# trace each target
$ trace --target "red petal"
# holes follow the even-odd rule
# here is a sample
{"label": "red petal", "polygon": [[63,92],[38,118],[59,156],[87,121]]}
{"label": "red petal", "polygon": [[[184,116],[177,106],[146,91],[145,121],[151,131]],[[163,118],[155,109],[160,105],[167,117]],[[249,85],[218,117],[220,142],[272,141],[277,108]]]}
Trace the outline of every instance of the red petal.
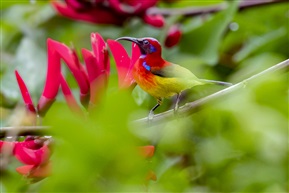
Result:
{"label": "red petal", "polygon": [[60,83],[60,73],[61,69],[60,56],[55,51],[53,43],[54,41],[51,39],[47,39],[47,47],[48,63],[46,79],[46,81],[44,89],[42,96],[45,98],[52,100],[56,97]]}
{"label": "red petal", "polygon": [[136,6],[125,5],[123,4],[118,0],[108,0],[109,4],[110,7],[114,9],[114,11],[118,12],[120,14],[124,15],[131,14],[135,14],[137,10],[138,7]]}
{"label": "red petal", "polygon": [[127,15],[130,14],[137,14],[143,12],[150,7],[154,6],[157,2],[157,0],[136,0],[138,1],[133,0],[125,1],[125,2],[118,0],[109,0],[109,5],[116,11],[121,14]]}
{"label": "red petal", "polygon": [[47,162],[49,163],[39,166],[35,167],[34,165],[27,165],[21,166],[17,168],[16,169],[17,172],[22,175],[32,178],[43,178],[48,177],[51,173],[51,162]]}
{"label": "red petal", "polygon": [[116,63],[117,70],[118,72],[118,76],[119,86],[123,88],[125,87],[129,87],[128,82],[130,81],[125,81],[126,77],[131,65],[131,60],[126,51],[120,43],[114,40],[109,40],[111,39],[107,40],[108,45],[111,51],[113,56]]}
{"label": "red petal", "polygon": [[128,85],[126,86],[128,87],[134,83],[135,83],[134,76],[133,78],[132,70],[136,62],[139,58],[141,54],[139,47],[134,43],[132,45],[132,55],[129,69],[128,70],[124,81],[124,85]]}
{"label": "red petal", "polygon": [[97,68],[99,68],[97,64],[96,63],[96,59],[93,53],[90,51],[86,49],[82,49],[82,53],[83,57],[86,67],[88,75],[88,79],[90,83],[91,82],[97,77],[98,73],[98,71],[100,71],[101,70]]}
{"label": "red petal", "polygon": [[41,148],[43,145],[43,141],[35,139],[31,139],[31,140],[26,138],[25,141],[21,142],[23,145],[25,147],[29,149],[35,150]]}
{"label": "red petal", "polygon": [[76,10],[77,11],[86,11],[91,6],[89,2],[84,1],[82,2],[78,0],[65,0],[66,5],[71,8]]}
{"label": "red petal", "polygon": [[80,114],[82,114],[82,111],[74,97],[69,87],[69,86],[66,81],[62,74],[61,75],[61,88],[64,95],[66,101],[68,105],[71,110]]}
{"label": "red petal", "polygon": [[23,80],[19,74],[17,70],[16,69],[15,73],[18,84],[19,87],[22,95],[22,97],[27,108],[27,110],[28,110],[34,113],[36,112],[35,108],[33,104],[32,99],[28,90]]}
{"label": "red petal", "polygon": [[56,41],[51,40],[51,45],[59,55],[60,58],[64,60],[70,70],[75,78],[80,88],[80,90],[81,94],[85,94],[89,93],[89,88],[88,81],[84,74],[82,73],[80,69],[80,65],[79,61],[75,52],[75,50],[72,50],[64,44],[61,43]]}
{"label": "red petal", "polygon": [[46,145],[39,149],[35,150],[24,147],[26,146],[22,143],[20,142],[15,144],[14,152],[13,152],[16,158],[20,161],[25,164],[32,165],[39,165],[46,162],[49,158],[50,154],[50,151]]}
{"label": "red petal", "polygon": [[107,48],[107,46],[104,40],[100,34],[96,33],[92,33],[91,35],[91,39],[92,49],[96,60],[96,64],[98,67],[99,71],[98,73],[100,74],[104,72],[102,71],[106,71],[107,74],[109,74],[110,68],[110,63]]}
{"label": "red petal", "polygon": [[140,153],[143,157],[148,158],[150,158],[154,155],[155,147],[151,145],[149,146],[145,146],[139,147]]}
{"label": "red petal", "polygon": [[163,27],[165,23],[165,20],[163,16],[161,15],[151,15],[145,14],[143,17],[143,19],[146,23],[151,25],[155,27]]}
{"label": "red petal", "polygon": [[92,9],[89,9],[84,12],[78,12],[62,3],[56,2],[52,2],[53,7],[62,15],[71,19],[80,20],[93,23],[108,24],[112,24],[121,25],[125,19],[115,14],[110,10],[104,7],[97,6]]}
{"label": "red petal", "polygon": [[101,92],[103,92],[105,89],[107,85],[108,76],[107,71],[107,67],[103,67],[105,68],[104,71],[100,72],[100,66],[96,64],[96,59],[94,55],[91,51],[84,49],[82,49],[82,53],[86,66],[88,74],[90,85],[90,94],[91,92],[90,99],[90,103],[93,105],[97,104],[100,98]]}

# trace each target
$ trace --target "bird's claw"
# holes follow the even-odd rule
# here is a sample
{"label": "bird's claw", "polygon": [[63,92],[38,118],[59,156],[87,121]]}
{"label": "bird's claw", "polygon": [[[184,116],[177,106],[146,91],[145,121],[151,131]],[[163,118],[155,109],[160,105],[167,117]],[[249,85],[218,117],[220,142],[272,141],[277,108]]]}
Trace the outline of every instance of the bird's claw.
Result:
{"label": "bird's claw", "polygon": [[148,122],[151,123],[154,117],[154,112],[152,111],[151,110],[148,116]]}

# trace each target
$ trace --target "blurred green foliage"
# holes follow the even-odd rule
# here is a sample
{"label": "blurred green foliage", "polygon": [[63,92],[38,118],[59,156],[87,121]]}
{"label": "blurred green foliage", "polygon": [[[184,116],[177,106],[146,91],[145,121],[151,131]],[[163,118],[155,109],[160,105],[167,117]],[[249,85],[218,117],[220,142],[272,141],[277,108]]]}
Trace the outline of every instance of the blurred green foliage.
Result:
{"label": "blurred green foliage", "polygon": [[[15,171],[15,165],[19,164],[14,160],[5,171],[1,172],[0,191],[7,192],[150,192],[288,192],[288,72],[281,71],[258,79],[247,84],[241,89],[210,104],[203,106],[202,110],[188,117],[171,120],[155,125],[133,125],[132,121],[145,116],[156,101],[137,87],[132,93],[117,91],[117,73],[113,59],[111,57],[111,76],[106,95],[97,108],[84,119],[71,113],[60,95],[44,119],[43,124],[52,126],[50,133],[55,141],[51,159],[53,163],[53,175],[39,182],[30,184]],[[159,30],[144,24],[138,19],[132,19],[122,27],[89,24],[66,19],[57,15],[49,3],[43,1],[15,3],[4,1],[1,5],[1,126],[5,126],[8,120],[15,112],[15,104],[22,104],[20,93],[13,72],[17,69],[25,81],[35,102],[39,99],[44,85],[47,61],[46,54],[46,39],[51,38],[69,45],[73,44],[79,54],[81,48],[91,49],[90,33],[98,32],[106,39],[114,39],[121,36],[131,36],[135,37],[152,36],[163,42],[168,26],[175,22],[181,22],[183,34],[182,40],[179,45],[171,49],[163,48],[163,58],[187,67],[199,77],[226,81],[237,83],[289,57],[288,19],[289,15],[288,3],[273,4],[237,11],[237,1],[230,2],[228,8],[217,13],[190,17],[171,16],[167,18],[167,26]],[[181,104],[192,101],[210,94],[223,88],[213,86],[204,86],[185,92]],[[219,1],[177,1],[171,4],[161,3],[161,7],[181,8],[191,6],[206,6],[227,2]],[[155,157],[147,160],[139,156],[137,147],[151,144],[156,145]],[[154,171],[157,177],[157,181],[144,182],[148,171]],[[156,113],[170,109],[174,99],[165,102]],[[78,89],[71,79],[71,75],[67,74],[76,94]]]}

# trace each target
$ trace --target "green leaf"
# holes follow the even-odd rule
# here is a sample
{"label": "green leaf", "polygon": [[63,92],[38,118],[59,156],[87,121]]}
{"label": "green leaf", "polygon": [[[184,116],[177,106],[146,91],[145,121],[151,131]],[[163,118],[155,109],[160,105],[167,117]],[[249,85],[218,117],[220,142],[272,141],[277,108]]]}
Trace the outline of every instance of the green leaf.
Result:
{"label": "green leaf", "polygon": [[28,38],[23,38],[18,48],[14,59],[9,66],[6,72],[3,76],[1,80],[2,83],[1,88],[1,93],[9,98],[15,99],[20,98],[20,93],[15,77],[14,72],[16,68],[24,80],[32,96],[38,95],[39,96],[42,91],[43,83],[45,78],[46,72],[46,55],[45,51],[38,46],[35,42]]}
{"label": "green leaf", "polygon": [[213,18],[207,21],[202,25],[185,34],[184,35],[181,41],[181,46],[180,44],[181,51],[189,53],[201,58],[206,62],[211,65],[215,65],[217,62],[219,57],[218,52],[221,41],[223,36],[237,9],[238,1],[233,1],[230,3],[228,3],[228,8],[221,12],[216,14]]}
{"label": "green leaf", "polygon": [[262,36],[255,37],[249,40],[241,50],[235,54],[233,58],[235,60],[233,61],[239,62],[241,61],[258,50],[262,48],[268,44],[288,35],[287,32],[288,32],[285,27],[282,27],[278,29],[270,32]]}

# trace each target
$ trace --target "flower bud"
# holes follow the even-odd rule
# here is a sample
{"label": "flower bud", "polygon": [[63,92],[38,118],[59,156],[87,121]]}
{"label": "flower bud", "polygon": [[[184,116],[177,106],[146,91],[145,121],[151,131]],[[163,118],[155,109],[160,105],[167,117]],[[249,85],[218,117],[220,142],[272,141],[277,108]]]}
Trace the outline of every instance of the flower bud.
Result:
{"label": "flower bud", "polygon": [[180,31],[180,26],[178,24],[174,24],[176,25],[172,25],[169,29],[165,40],[165,46],[169,48],[170,48],[178,44],[181,38],[182,34],[181,29]]}
{"label": "flower bud", "polygon": [[165,22],[165,20],[163,16],[161,15],[151,15],[145,14],[143,17],[143,19],[146,23],[159,28],[164,26]]}

